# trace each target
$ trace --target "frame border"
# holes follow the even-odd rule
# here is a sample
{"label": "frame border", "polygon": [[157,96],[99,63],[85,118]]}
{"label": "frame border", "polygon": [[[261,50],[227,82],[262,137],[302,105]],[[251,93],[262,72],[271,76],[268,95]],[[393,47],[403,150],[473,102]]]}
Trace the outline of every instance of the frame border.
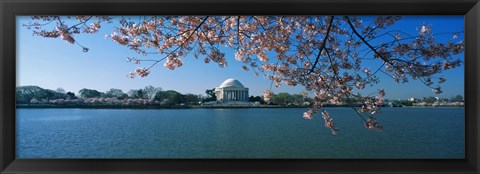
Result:
{"label": "frame border", "polygon": [[[0,0],[0,152],[0,173],[182,173],[299,173],[398,173],[453,173],[472,174],[480,172],[479,115],[478,109],[480,97],[479,92],[480,42],[480,5],[479,0],[368,0],[261,0],[232,0],[227,2],[220,0],[208,0],[200,2],[193,0],[162,0],[158,1],[150,0],[104,0],[100,1],[88,0],[71,0],[67,1],[55,0]],[[366,160],[354,159],[314,159],[310,160],[302,159],[15,159],[15,120],[16,48],[16,31],[15,24],[17,15],[61,15],[215,15],[323,15],[327,14],[346,15],[465,15],[465,21],[465,99],[466,103],[465,108],[465,159],[404,159],[400,160],[370,159]]]}

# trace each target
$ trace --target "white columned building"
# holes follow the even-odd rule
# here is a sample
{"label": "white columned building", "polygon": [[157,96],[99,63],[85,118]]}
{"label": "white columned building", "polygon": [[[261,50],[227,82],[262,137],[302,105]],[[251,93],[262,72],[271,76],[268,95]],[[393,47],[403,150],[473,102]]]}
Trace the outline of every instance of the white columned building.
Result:
{"label": "white columned building", "polygon": [[249,95],[248,92],[249,89],[244,87],[238,80],[231,78],[226,80],[219,86],[220,87],[215,88],[215,92],[217,100],[217,101],[225,103],[232,102],[248,102]]}

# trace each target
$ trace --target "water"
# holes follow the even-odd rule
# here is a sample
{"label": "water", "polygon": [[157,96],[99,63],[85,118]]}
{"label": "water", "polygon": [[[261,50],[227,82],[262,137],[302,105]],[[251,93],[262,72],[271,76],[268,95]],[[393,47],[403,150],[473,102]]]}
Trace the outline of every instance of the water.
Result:
{"label": "water", "polygon": [[329,129],[325,128],[321,116],[317,114],[313,120],[302,119],[302,114],[306,109],[298,108],[280,109],[257,108],[253,109],[201,109],[155,110],[95,109],[17,109],[16,152],[17,158],[464,158],[464,108],[383,108],[383,113],[377,117],[385,128],[383,132],[369,131],[363,127],[363,121],[349,108],[327,108],[341,132],[336,136],[332,136]]}

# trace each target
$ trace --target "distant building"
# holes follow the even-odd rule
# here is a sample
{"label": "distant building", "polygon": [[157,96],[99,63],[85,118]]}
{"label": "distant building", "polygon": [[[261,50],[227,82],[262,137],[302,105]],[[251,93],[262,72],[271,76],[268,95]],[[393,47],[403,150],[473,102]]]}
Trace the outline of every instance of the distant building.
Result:
{"label": "distant building", "polygon": [[231,78],[226,80],[219,86],[220,87],[215,88],[215,94],[218,102],[227,103],[231,103],[248,102],[249,94],[249,89],[243,86],[238,80]]}
{"label": "distant building", "polygon": [[412,97],[407,100],[410,102],[414,102],[418,101],[414,98]]}

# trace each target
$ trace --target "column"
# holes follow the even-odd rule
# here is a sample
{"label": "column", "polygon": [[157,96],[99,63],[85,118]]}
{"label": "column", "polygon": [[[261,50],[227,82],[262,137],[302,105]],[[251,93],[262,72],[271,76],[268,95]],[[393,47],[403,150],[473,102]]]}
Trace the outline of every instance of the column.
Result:
{"label": "column", "polygon": [[226,90],[228,91],[225,91],[225,94],[228,96],[226,97],[228,98],[224,99],[228,101],[230,98],[230,91]]}
{"label": "column", "polygon": [[222,89],[223,96],[222,100],[225,101],[226,99],[226,94],[224,90]]}
{"label": "column", "polygon": [[245,92],[247,91],[244,91],[245,99],[245,101],[248,101],[248,97],[249,97],[247,93]]}
{"label": "column", "polygon": [[234,101],[238,100],[237,99],[237,91],[235,90],[233,91],[234,95]]}
{"label": "column", "polygon": [[246,95],[245,96],[245,91],[243,91],[243,101],[246,101],[245,97]]}
{"label": "column", "polygon": [[239,91],[235,90],[235,101],[239,100],[238,99],[238,92]]}
{"label": "column", "polygon": [[245,101],[245,94],[243,90],[242,89],[241,97],[242,101]]}

